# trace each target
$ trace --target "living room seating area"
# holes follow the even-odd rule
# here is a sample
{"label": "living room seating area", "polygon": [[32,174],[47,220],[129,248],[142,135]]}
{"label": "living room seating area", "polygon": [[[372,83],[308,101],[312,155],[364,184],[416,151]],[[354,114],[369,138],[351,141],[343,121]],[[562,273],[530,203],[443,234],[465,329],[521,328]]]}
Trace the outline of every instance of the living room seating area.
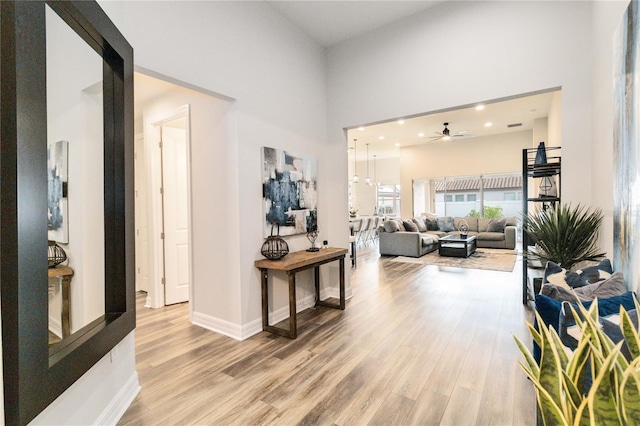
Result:
{"label": "living room seating area", "polygon": [[378,227],[379,246],[381,255],[420,257],[437,249],[439,245],[439,238],[449,235],[457,237],[461,236],[461,230],[469,236],[475,236],[477,247],[482,248],[515,249],[516,239],[517,221],[515,217],[495,219],[468,217],[441,217],[423,215],[415,218],[388,220]]}

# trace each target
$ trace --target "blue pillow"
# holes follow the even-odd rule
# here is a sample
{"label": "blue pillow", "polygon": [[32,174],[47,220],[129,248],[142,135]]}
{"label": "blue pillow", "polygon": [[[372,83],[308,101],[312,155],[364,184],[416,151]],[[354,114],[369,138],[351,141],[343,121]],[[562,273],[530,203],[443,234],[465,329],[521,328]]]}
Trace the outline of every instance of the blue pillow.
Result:
{"label": "blue pillow", "polygon": [[439,217],[436,219],[439,230],[443,232],[448,232],[455,231],[454,221],[453,217]]}
{"label": "blue pillow", "polygon": [[[562,306],[562,302],[540,294],[535,297],[536,310],[540,315],[546,326],[552,326],[557,332],[559,329],[560,314]],[[598,300],[598,308],[600,317],[619,313],[621,305],[627,310],[635,309],[634,298],[635,292],[628,292],[622,295]],[[541,352],[540,348],[534,341],[532,354],[536,362],[540,363]],[[583,305],[588,310],[592,302],[584,302]],[[534,328],[538,330],[537,318],[534,322]],[[577,309],[577,304],[573,303],[574,308]]]}

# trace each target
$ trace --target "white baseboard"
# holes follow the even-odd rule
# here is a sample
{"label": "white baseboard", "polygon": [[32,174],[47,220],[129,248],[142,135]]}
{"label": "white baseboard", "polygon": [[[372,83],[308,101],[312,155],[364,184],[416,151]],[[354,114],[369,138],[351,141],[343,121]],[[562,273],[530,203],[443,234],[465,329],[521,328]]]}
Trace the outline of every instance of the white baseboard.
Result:
{"label": "white baseboard", "polygon": [[137,372],[134,372],[122,388],[96,420],[93,424],[97,425],[115,425],[125,413],[141,389],[139,384]]}
{"label": "white baseboard", "polygon": [[49,331],[56,335],[57,337],[62,338],[62,326],[61,319],[59,318],[49,316]]}
{"label": "white baseboard", "polygon": [[[240,325],[224,320],[197,312],[193,312],[191,321],[193,324],[227,336],[237,340],[244,340],[262,331],[262,319],[258,318],[244,325]],[[269,314],[269,319],[270,325],[279,322],[289,317],[289,307],[285,306]],[[299,312],[314,306],[315,302],[315,295],[312,294],[297,301],[297,311]],[[327,291],[321,290],[321,298],[324,299],[328,297],[339,297],[339,289],[328,289]]]}

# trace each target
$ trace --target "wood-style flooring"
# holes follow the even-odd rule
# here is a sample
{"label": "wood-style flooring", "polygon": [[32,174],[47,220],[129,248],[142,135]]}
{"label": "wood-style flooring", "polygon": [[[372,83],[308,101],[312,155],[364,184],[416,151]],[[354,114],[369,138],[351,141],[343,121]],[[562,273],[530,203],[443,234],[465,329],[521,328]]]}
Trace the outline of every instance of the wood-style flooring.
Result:
{"label": "wood-style flooring", "polygon": [[143,296],[139,297],[136,336],[136,363],[142,390],[118,424],[125,425],[283,425],[306,424],[337,425],[535,425],[535,398],[532,386],[516,363],[521,359],[511,334],[529,340],[524,320],[531,320],[531,312],[521,304],[521,270],[519,261],[513,273],[436,267],[419,264],[390,262],[390,257],[379,257],[376,246],[358,251],[358,262],[352,276],[353,295],[344,311],[321,307],[298,316],[298,339],[292,340],[263,332],[241,342],[189,324],[187,304],[153,310],[142,308]]}

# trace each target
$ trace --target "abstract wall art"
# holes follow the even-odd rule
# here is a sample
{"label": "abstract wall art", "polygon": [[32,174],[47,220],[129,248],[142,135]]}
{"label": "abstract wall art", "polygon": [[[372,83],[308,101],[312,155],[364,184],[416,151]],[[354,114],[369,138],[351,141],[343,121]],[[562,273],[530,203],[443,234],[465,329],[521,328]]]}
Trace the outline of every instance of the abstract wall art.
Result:
{"label": "abstract wall art", "polygon": [[306,233],[317,229],[317,161],[314,157],[296,154],[286,151],[263,146],[262,151],[263,168],[262,175],[264,214],[264,237],[270,236],[272,223],[278,223],[281,236]]}
{"label": "abstract wall art", "polygon": [[639,36],[640,26],[639,5],[637,0],[631,0],[617,33],[615,68],[613,139],[614,149],[614,186],[613,190],[614,212],[614,249],[613,258],[615,271],[622,271],[630,289],[637,291],[640,274],[640,127],[640,86],[637,81],[640,76],[640,43]]}
{"label": "abstract wall art", "polygon": [[68,142],[63,140],[49,145],[48,150],[47,170],[48,176],[48,239],[62,243],[69,243],[68,230],[68,212],[67,193],[66,193],[68,177],[67,159],[68,153]]}

